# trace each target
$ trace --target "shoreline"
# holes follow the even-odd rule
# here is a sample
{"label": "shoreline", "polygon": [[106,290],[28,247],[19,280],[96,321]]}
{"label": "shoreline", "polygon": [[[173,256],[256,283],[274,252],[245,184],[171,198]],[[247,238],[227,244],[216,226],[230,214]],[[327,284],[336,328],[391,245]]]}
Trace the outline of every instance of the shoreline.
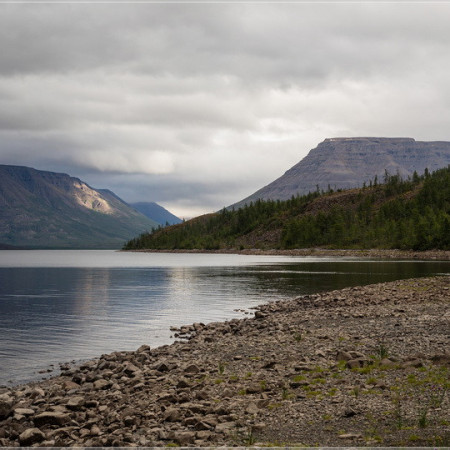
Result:
{"label": "shoreline", "polygon": [[381,259],[401,259],[450,261],[450,250],[432,250],[422,251],[389,249],[367,249],[363,250],[351,249],[337,249],[311,248],[309,249],[293,249],[289,250],[275,249],[228,249],[210,250],[194,249],[190,250],[176,249],[172,250],[168,249],[162,250],[152,249],[120,250],[126,252],[165,253],[189,253],[212,254],[263,255],[274,256],[291,256],[334,257],[351,257]]}
{"label": "shoreline", "polygon": [[[115,352],[64,370],[61,375],[39,382],[0,389],[0,445],[81,446],[163,446],[171,445],[208,447],[221,445],[234,446],[269,445],[344,446],[448,446],[450,441],[449,354],[443,351],[450,347],[449,326],[450,276],[394,281],[303,296],[295,299],[271,302],[257,307],[254,317],[204,324],[199,323],[171,329],[185,340],[153,349],[145,345],[132,352]],[[436,395],[431,386],[443,390]]]}

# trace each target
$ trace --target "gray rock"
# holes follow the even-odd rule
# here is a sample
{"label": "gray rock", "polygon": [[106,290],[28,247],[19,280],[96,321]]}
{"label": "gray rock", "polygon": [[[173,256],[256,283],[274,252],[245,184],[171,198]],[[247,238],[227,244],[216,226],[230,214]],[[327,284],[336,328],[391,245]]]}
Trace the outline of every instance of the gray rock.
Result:
{"label": "gray rock", "polygon": [[135,376],[142,371],[132,363],[130,363],[125,366],[124,371],[128,376]]}
{"label": "gray rock", "polygon": [[61,412],[50,412],[48,411],[34,416],[33,421],[36,426],[39,427],[47,424],[52,425],[58,425],[62,426],[70,422],[70,416]]}
{"label": "gray rock", "polygon": [[169,370],[169,368],[167,364],[163,362],[164,363],[160,363],[157,367],[156,365],[156,370],[160,372],[168,372]]}
{"label": "gray rock", "polygon": [[352,359],[353,359],[349,352],[343,351],[338,351],[337,355],[336,356],[336,360],[339,361],[349,361]]}
{"label": "gray rock", "polygon": [[46,438],[45,434],[40,430],[37,428],[31,428],[26,430],[19,435],[19,441],[20,445],[25,446],[30,446],[36,443],[39,443],[45,440]]}
{"label": "gray rock", "polygon": [[260,319],[264,319],[268,317],[268,314],[261,311],[256,311],[255,314],[255,319],[262,320]]}
{"label": "gray rock", "polygon": [[99,379],[101,380],[96,380],[93,384],[94,389],[98,390],[102,390],[107,388],[111,386],[112,385],[111,381],[103,379]]}
{"label": "gray rock", "polygon": [[177,409],[173,408],[169,408],[164,412],[163,419],[164,421],[173,422],[175,422],[180,421],[182,417],[181,412]]}
{"label": "gray rock", "polygon": [[35,412],[33,409],[29,408],[23,408],[17,407],[19,408],[14,408],[14,413],[17,414],[24,416],[30,416],[35,414]]}
{"label": "gray rock", "polygon": [[218,423],[220,424],[216,425],[215,430],[217,433],[223,433],[227,434],[234,429],[236,425],[235,422],[225,422],[223,423]]}
{"label": "gray rock", "polygon": [[173,436],[173,440],[181,446],[187,446],[185,445],[193,444],[196,436],[196,432],[187,432],[189,431],[182,432],[176,431]]}
{"label": "gray rock", "polygon": [[193,374],[195,374],[199,372],[200,371],[199,367],[195,364],[190,364],[184,369],[184,373]]}
{"label": "gray rock", "polygon": [[68,409],[75,410],[80,410],[85,404],[85,398],[81,396],[70,397],[66,405]]}
{"label": "gray rock", "polygon": [[359,359],[354,359],[347,361],[347,368],[351,369],[356,368],[364,367],[367,363],[367,360],[363,358],[357,358]]}
{"label": "gray rock", "polygon": [[14,399],[9,395],[5,393],[0,395],[0,419],[6,419],[12,412],[12,408],[14,404]]}
{"label": "gray rock", "polygon": [[197,432],[197,437],[198,439],[206,441],[210,439],[212,435],[213,434],[209,431],[203,430]]}
{"label": "gray rock", "polygon": [[181,379],[180,379],[176,386],[178,389],[182,389],[187,388],[191,385],[187,382],[187,380],[183,378]]}

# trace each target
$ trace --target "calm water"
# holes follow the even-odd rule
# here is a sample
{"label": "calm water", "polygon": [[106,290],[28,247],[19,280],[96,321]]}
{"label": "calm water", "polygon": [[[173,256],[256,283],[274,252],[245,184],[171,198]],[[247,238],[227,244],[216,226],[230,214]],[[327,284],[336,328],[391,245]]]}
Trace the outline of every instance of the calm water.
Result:
{"label": "calm water", "polygon": [[197,321],[209,322],[243,316],[237,309],[245,309],[266,302],[326,290],[404,278],[450,273],[450,262],[390,261],[375,261],[347,258],[326,258],[193,254],[125,253],[110,251],[0,251],[0,384],[18,383],[43,377],[38,372],[61,362],[84,359],[117,350],[134,350],[144,343],[153,347],[171,342],[169,326],[187,324]]}

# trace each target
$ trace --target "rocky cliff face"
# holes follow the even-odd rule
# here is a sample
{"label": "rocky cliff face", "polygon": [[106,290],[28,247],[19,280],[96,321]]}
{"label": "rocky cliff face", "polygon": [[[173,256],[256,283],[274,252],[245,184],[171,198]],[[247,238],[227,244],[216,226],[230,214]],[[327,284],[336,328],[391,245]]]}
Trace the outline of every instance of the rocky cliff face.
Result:
{"label": "rocky cliff face", "polygon": [[127,204],[109,190],[96,190],[77,178],[64,174],[36,170],[28,167],[0,165],[0,244],[30,247],[63,248],[120,248],[128,239],[159,225],[154,221],[148,219]]}
{"label": "rocky cliff face", "polygon": [[381,182],[386,170],[391,174],[399,172],[402,176],[406,177],[416,171],[420,174],[427,168],[431,171],[445,167],[450,164],[450,142],[422,142],[409,138],[381,138],[362,137],[358,138],[337,138],[327,139],[321,143],[302,160],[279,178],[233,206],[237,207],[242,206],[258,199],[277,199],[284,200],[289,199],[292,195],[303,194],[316,190],[318,185],[320,189],[327,190],[329,185],[332,189],[357,187],[372,180],[376,175]]}

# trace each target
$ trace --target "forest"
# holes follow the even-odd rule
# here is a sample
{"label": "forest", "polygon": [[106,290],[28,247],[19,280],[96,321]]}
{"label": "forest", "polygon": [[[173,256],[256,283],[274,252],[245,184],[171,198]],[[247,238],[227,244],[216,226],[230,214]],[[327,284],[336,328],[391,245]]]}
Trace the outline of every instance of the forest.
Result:
{"label": "forest", "polygon": [[420,177],[416,172],[405,180],[398,174],[393,175],[386,172],[381,183],[376,177],[361,189],[316,191],[306,195],[293,197],[288,201],[260,200],[237,210],[226,210],[199,217],[178,225],[153,230],[129,241],[123,249],[156,249],[160,250],[193,249],[204,250],[257,248],[266,249],[287,249],[317,247],[348,249],[366,249],[370,248],[427,250],[432,249],[450,249],[450,166],[431,173],[427,170]]}

